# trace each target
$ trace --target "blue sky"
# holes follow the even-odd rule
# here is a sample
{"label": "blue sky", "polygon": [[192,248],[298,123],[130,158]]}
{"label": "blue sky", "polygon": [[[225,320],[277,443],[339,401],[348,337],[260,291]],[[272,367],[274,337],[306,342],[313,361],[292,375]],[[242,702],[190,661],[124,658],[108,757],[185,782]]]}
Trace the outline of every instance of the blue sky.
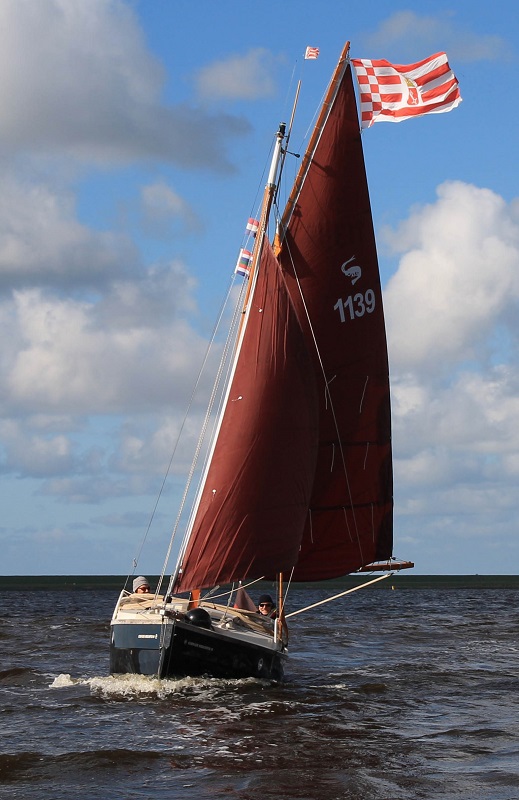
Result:
{"label": "blue sky", "polygon": [[[4,0],[0,6],[0,473],[0,574],[126,574],[140,549],[213,322],[231,277],[247,217],[256,210],[273,133],[290,114],[296,79],[304,81],[290,149],[300,150],[344,41],[350,39],[352,56],[410,63],[444,49],[460,83],[463,103],[454,111],[400,123],[374,125],[363,137],[384,290],[392,380],[395,472],[395,555],[415,560],[417,573],[516,573],[518,568],[519,470],[519,212],[517,164],[519,30],[515,2],[421,2],[418,11],[381,0],[358,8],[345,2],[263,2],[258,6],[231,1]],[[159,572],[183,485],[180,465],[172,470],[139,561],[141,572]],[[318,61],[302,60],[307,44],[321,48]]]}

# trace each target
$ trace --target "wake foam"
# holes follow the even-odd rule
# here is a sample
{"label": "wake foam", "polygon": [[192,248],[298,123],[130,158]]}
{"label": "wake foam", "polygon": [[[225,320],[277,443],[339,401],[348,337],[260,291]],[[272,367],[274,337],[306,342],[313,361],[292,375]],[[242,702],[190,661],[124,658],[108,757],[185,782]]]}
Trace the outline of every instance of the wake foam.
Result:
{"label": "wake foam", "polygon": [[92,694],[104,698],[130,698],[155,697],[162,699],[179,693],[186,694],[203,691],[210,689],[215,690],[230,686],[234,687],[263,684],[263,682],[254,678],[238,679],[239,680],[192,677],[188,677],[176,679],[160,679],[156,677],[131,674],[93,677],[89,678],[75,678],[68,674],[59,674],[49,686],[53,689],[68,688],[74,686],[88,686]]}

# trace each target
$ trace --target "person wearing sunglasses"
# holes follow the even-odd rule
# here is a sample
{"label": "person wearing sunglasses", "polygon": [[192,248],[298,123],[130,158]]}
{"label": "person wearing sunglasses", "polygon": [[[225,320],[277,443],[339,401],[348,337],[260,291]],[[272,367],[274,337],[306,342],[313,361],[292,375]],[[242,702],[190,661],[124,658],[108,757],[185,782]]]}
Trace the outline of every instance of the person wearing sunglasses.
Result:
{"label": "person wearing sunglasses", "polygon": [[263,616],[273,619],[276,617],[276,612],[273,600],[271,596],[267,594],[261,595],[258,601],[258,613]]}

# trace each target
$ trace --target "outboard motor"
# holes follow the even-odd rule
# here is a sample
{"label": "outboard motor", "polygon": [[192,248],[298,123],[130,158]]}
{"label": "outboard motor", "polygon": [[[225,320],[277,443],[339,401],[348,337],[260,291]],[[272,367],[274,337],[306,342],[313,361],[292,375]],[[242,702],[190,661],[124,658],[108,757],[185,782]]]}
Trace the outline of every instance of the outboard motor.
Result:
{"label": "outboard motor", "polygon": [[204,608],[197,607],[188,611],[185,616],[186,621],[197,627],[208,629],[212,629],[211,620],[209,613]]}

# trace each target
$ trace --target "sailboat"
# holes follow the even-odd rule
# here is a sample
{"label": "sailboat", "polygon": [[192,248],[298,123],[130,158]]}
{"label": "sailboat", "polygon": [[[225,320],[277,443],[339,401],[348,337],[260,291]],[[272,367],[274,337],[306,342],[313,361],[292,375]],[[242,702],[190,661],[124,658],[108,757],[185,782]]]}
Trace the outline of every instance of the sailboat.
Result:
{"label": "sailboat", "polygon": [[[260,212],[229,376],[214,436],[178,557],[167,587],[144,595],[122,590],[111,621],[111,673],[134,673],[164,677],[207,675],[216,677],[281,679],[288,653],[287,588],[294,582],[321,581],[357,572],[386,570],[386,575],[411,563],[393,560],[393,495],[389,368],[379,272],[348,43],[339,60],[283,213],[278,216],[272,242],[268,235],[291,128],[282,123],[275,137],[271,165]],[[277,618],[264,618],[248,600],[247,588],[256,580],[276,582]]]}

